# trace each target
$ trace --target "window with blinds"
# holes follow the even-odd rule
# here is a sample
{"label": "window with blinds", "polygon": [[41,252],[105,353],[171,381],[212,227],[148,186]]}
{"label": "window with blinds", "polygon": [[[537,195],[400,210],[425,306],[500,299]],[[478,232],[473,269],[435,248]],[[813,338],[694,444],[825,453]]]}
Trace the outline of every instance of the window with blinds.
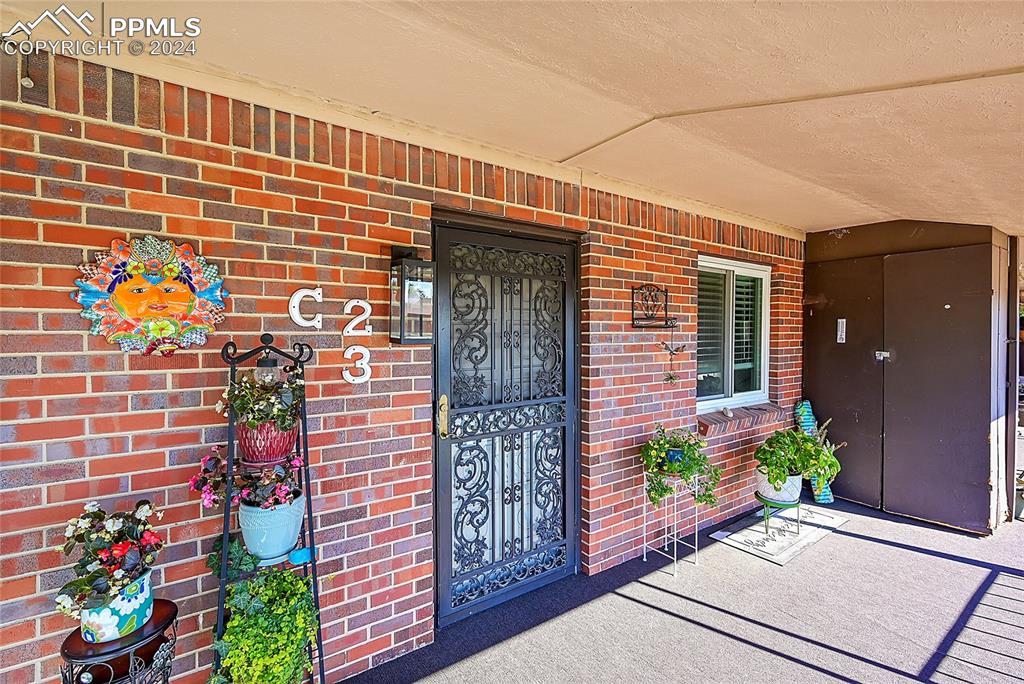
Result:
{"label": "window with blinds", "polygon": [[712,257],[700,257],[698,264],[697,377],[697,396],[703,407],[731,406],[766,401],[767,337],[766,320],[769,268],[728,261]]}
{"label": "window with blinds", "polygon": [[725,354],[726,340],[726,274],[712,271],[698,271],[697,374],[697,398],[722,396],[724,392]]}

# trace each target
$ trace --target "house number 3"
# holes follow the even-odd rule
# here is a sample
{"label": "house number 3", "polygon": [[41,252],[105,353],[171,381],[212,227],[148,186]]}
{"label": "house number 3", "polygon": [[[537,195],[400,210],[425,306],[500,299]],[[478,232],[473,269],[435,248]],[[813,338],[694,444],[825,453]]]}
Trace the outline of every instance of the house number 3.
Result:
{"label": "house number 3", "polygon": [[[354,299],[346,302],[344,308],[344,315],[355,315],[345,326],[342,333],[343,337],[367,337],[372,335],[372,326],[367,323],[372,314],[372,307],[366,300]],[[344,368],[342,375],[345,380],[352,384],[361,384],[369,381],[372,375],[372,368],[370,364],[370,351],[366,346],[359,344],[347,346],[343,353],[344,358],[353,361],[353,368]],[[360,313],[354,313],[358,309]]]}

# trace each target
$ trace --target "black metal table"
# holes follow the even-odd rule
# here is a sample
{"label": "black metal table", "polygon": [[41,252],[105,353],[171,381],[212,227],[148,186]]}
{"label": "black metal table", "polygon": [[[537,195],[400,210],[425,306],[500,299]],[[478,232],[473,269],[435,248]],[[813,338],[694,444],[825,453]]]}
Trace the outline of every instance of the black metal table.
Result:
{"label": "black metal table", "polygon": [[162,599],[154,599],[152,617],[142,628],[120,639],[108,642],[91,644],[83,640],[80,629],[74,630],[64,641],[61,648],[61,655],[64,661],[61,670],[61,684],[167,684],[170,678],[176,638],[178,608],[174,602]]}

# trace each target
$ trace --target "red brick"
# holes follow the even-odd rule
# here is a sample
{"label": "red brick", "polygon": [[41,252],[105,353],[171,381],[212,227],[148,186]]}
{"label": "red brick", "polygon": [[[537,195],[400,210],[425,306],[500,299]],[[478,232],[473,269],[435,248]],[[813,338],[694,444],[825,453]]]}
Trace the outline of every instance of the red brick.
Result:
{"label": "red brick", "polygon": [[203,166],[202,169],[202,179],[207,182],[253,189],[263,189],[263,179],[261,176],[232,169],[224,169],[216,167]]}
{"label": "red brick", "polygon": [[128,192],[128,207],[135,209],[160,213],[199,216],[199,202],[191,199],[164,195],[135,192]]}
{"label": "red brick", "polygon": [[80,61],[61,55],[55,55],[53,64],[54,78],[54,100],[56,108],[61,111],[77,114],[80,110]]}
{"label": "red brick", "polygon": [[138,453],[122,456],[112,456],[96,458],[89,461],[88,470],[90,477],[99,477],[112,475],[131,474],[135,472],[162,468],[166,466],[165,460],[159,452],[154,453]]}
{"label": "red brick", "polygon": [[161,152],[163,147],[162,139],[156,136],[99,124],[86,123],[85,136],[89,139],[105,143],[142,149],[155,152]]}
{"label": "red brick", "polygon": [[81,124],[76,121],[62,117],[19,109],[7,106],[0,109],[0,125],[29,129],[39,132],[64,136],[81,137]]}
{"label": "red brick", "polygon": [[210,99],[210,142],[226,145],[231,144],[231,139],[230,132],[231,122],[228,99],[222,96],[216,95],[212,95]]}
{"label": "red brick", "polygon": [[184,134],[185,119],[184,98],[184,89],[179,85],[164,83],[164,129],[168,134],[180,136]]}

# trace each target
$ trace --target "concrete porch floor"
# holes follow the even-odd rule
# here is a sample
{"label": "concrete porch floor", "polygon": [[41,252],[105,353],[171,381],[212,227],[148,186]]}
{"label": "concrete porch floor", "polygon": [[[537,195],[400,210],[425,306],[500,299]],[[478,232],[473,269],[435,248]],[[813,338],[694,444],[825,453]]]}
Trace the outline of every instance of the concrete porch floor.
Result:
{"label": "concrete porch floor", "polygon": [[592,577],[576,575],[438,631],[435,644],[364,673],[356,682],[663,682],[824,681],[869,682],[913,681],[1024,682],[1024,523],[1008,523],[990,538],[977,538],[839,501],[831,508],[850,521],[782,567],[701,536],[700,565],[680,563],[678,578],[658,569],[667,561],[638,559]]}

